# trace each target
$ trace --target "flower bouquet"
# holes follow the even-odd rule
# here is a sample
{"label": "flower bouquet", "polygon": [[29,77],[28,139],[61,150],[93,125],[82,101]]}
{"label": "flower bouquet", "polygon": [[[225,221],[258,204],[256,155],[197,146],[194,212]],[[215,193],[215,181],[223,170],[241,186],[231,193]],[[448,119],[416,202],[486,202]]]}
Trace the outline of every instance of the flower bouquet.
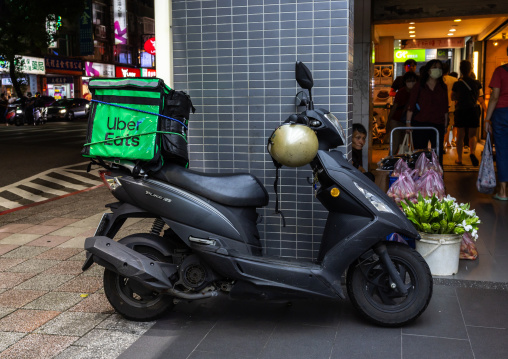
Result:
{"label": "flower bouquet", "polygon": [[470,204],[458,204],[455,198],[448,195],[440,201],[434,194],[431,198],[423,197],[419,192],[416,203],[406,200],[401,202],[402,207],[404,212],[408,218],[414,225],[418,231],[431,234],[453,234],[462,235],[467,232],[476,240],[478,236],[477,234],[478,226],[481,222],[474,210],[470,210]]}

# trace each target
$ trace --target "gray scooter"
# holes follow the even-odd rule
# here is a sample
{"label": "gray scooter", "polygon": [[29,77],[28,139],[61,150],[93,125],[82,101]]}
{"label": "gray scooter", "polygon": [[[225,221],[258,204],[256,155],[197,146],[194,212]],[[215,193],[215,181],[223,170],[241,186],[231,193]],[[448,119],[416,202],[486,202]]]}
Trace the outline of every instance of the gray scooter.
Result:
{"label": "gray scooter", "polygon": [[[257,227],[258,219],[256,209],[268,205],[268,193],[259,180],[250,174],[208,174],[198,172],[170,163],[154,174],[134,174],[134,165],[128,162],[112,163],[100,174],[118,202],[108,205],[112,213],[105,213],[94,236],[86,239],[87,258],[82,270],[88,269],[94,262],[104,267],[104,290],[109,301],[116,311],[131,320],[151,320],[164,314],[180,300],[196,300],[215,296],[222,292],[233,298],[288,299],[315,297],[345,299],[341,278],[346,272],[345,281],[349,298],[361,315],[372,322],[384,326],[401,326],[417,318],[428,307],[432,294],[432,277],[426,261],[408,245],[385,241],[386,236],[395,232],[415,240],[420,240],[418,232],[392,200],[364,175],[352,166],[336,148],[347,141],[336,117],[328,111],[314,108],[311,92],[313,81],[311,73],[303,63],[296,62],[296,81],[310,93],[304,113],[290,116],[286,122],[308,126],[315,132],[319,141],[319,150],[310,164],[318,188],[316,194],[318,199],[329,212],[317,260],[310,261],[273,257],[264,254]],[[154,218],[151,232],[131,235],[117,241],[113,240],[127,218]]]}

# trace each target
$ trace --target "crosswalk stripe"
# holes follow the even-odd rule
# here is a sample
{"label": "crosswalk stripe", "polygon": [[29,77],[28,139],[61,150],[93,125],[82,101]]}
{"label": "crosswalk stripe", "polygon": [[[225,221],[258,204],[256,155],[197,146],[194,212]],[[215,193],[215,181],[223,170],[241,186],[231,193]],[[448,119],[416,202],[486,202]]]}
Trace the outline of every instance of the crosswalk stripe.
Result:
{"label": "crosswalk stripe", "polygon": [[10,189],[9,192],[13,193],[23,198],[34,202],[43,201],[49,199],[46,197],[40,196],[24,190],[16,187]]}
{"label": "crosswalk stripe", "polygon": [[12,209],[20,206],[21,204],[17,202],[11,201],[4,198],[0,197],[0,208],[3,207],[3,208]]}
{"label": "crosswalk stripe", "polygon": [[63,191],[45,186],[43,185],[30,182],[25,182],[24,185],[31,188],[42,191],[42,192],[49,193],[59,196],[67,194],[68,192]]}
{"label": "crosswalk stripe", "polygon": [[62,171],[62,175],[73,178],[82,182],[89,183],[93,185],[96,185],[101,183],[101,181],[97,180],[93,180],[84,176],[81,176],[69,171]]}
{"label": "crosswalk stripe", "polygon": [[50,182],[61,185],[65,187],[77,190],[80,190],[84,189],[89,188],[88,186],[84,186],[76,184],[74,184],[64,180],[56,179],[56,178],[45,175],[38,178],[48,181],[49,182]]}

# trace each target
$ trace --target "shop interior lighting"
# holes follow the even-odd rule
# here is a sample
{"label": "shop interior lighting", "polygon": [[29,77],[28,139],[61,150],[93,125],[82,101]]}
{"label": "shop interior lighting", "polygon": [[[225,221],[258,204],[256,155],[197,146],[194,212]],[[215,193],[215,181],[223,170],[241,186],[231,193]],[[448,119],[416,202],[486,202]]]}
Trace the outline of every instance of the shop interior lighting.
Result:
{"label": "shop interior lighting", "polygon": [[473,54],[473,71],[478,78],[478,67],[479,53],[478,51],[474,51]]}
{"label": "shop interior lighting", "polygon": [[415,32],[416,31],[412,30],[408,32],[411,34],[414,34]]}
{"label": "shop interior lighting", "polygon": [[416,35],[413,34],[408,36],[412,37],[411,38],[415,37]]}
{"label": "shop interior lighting", "polygon": [[409,28],[410,30],[415,29],[415,26],[409,26]]}
{"label": "shop interior lighting", "polygon": [[415,23],[416,22],[411,22],[408,24],[414,25]]}
{"label": "shop interior lighting", "polygon": [[498,46],[498,42],[494,42],[493,44],[494,46]]}
{"label": "shop interior lighting", "polygon": [[451,32],[455,32],[457,30],[454,28],[448,30]]}
{"label": "shop interior lighting", "polygon": [[449,36],[453,36],[455,34],[451,33],[446,34]]}
{"label": "shop interior lighting", "polygon": [[459,19],[455,19],[454,22],[460,22],[463,20]]}

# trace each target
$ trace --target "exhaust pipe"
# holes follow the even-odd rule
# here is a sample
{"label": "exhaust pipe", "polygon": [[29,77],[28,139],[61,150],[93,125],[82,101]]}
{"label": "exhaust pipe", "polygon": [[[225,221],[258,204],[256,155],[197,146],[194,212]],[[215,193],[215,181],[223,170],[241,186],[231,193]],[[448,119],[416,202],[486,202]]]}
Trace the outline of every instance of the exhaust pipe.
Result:
{"label": "exhaust pipe", "polygon": [[91,260],[89,257],[83,268],[85,270],[94,262],[125,277],[135,280],[152,289],[166,293],[177,298],[191,300],[209,298],[207,297],[217,296],[217,292],[213,291],[197,293],[188,293],[177,290],[173,288],[173,284],[168,278],[178,272],[178,267],[174,264],[155,261],[132,249],[105,236],[97,236],[86,238],[84,247],[91,255]]}

